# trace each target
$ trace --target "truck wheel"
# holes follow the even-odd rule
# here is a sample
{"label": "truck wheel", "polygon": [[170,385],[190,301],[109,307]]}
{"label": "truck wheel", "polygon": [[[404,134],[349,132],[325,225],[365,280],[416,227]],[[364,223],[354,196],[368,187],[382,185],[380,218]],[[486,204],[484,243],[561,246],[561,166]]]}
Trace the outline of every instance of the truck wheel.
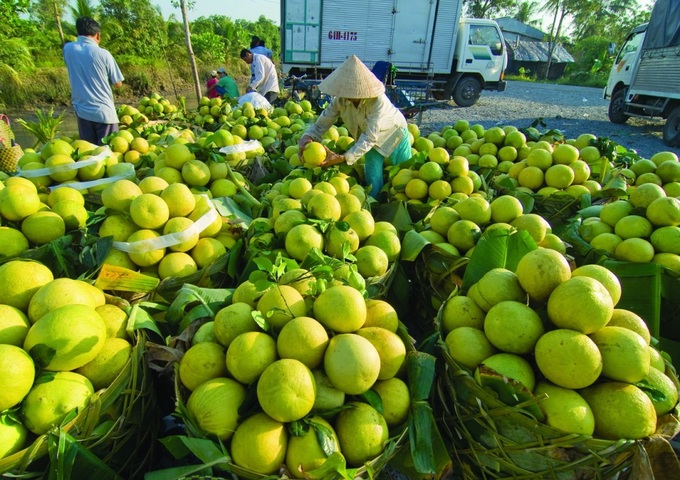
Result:
{"label": "truck wheel", "polygon": [[624,113],[625,107],[625,103],[626,89],[620,89],[613,94],[610,100],[608,111],[608,115],[609,119],[612,123],[619,124],[623,124],[627,122],[629,116]]}
{"label": "truck wheel", "polygon": [[479,81],[472,77],[466,77],[459,80],[454,89],[452,94],[452,98],[457,105],[463,107],[468,107],[474,105],[478,100],[480,96],[481,88]]}
{"label": "truck wheel", "polygon": [[663,132],[663,142],[668,146],[675,147],[680,146],[680,106],[677,106],[671,113],[668,117],[665,124]]}

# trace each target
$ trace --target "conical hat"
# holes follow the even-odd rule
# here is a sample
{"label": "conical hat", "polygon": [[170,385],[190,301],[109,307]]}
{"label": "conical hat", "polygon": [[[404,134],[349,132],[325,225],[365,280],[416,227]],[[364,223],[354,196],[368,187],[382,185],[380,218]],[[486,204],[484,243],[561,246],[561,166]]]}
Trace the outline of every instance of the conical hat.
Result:
{"label": "conical hat", "polygon": [[356,99],[373,98],[385,93],[385,85],[361,62],[357,56],[352,55],[341,65],[319,84],[319,89],[323,92],[329,95],[345,98]]}

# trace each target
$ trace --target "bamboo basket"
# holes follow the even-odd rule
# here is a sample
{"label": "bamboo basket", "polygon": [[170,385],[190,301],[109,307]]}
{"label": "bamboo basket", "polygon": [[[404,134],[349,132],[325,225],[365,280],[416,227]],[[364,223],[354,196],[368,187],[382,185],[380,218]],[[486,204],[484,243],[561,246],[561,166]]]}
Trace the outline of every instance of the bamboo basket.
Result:
{"label": "bamboo basket", "polygon": [[155,400],[150,372],[146,365],[146,347],[147,335],[144,330],[136,330],[130,359],[123,370],[108,388],[95,392],[85,410],[70,413],[60,426],[35,438],[29,446],[10,456],[0,459],[0,476],[12,476],[36,478],[46,478],[58,471],[67,477],[93,478],[104,473],[106,478],[123,478],[130,479],[143,478],[154,452],[156,421],[153,414]]}
{"label": "bamboo basket", "polygon": [[[451,455],[460,470],[463,479],[553,479],[557,480],[616,479],[675,479],[680,475],[680,465],[669,441],[679,433],[678,406],[670,413],[658,418],[656,434],[643,440],[605,440],[582,435],[568,434],[542,423],[527,411],[528,407],[537,407],[538,398],[532,397],[513,407],[503,403],[493,391],[478,384],[471,371],[457,363],[449,354],[447,345],[439,335],[437,348],[443,361],[438,375],[435,400],[435,410],[440,429],[450,442]],[[678,387],[680,383],[672,366],[667,362],[666,372]]]}

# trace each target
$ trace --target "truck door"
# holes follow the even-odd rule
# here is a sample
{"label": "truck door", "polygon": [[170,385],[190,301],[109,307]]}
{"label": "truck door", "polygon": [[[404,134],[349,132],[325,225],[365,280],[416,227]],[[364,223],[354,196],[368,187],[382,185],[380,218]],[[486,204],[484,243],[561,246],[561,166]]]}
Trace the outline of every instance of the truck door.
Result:
{"label": "truck door", "polygon": [[645,36],[646,30],[646,24],[643,28],[637,27],[629,34],[614,61],[610,72],[604,94],[604,98],[610,98],[617,85],[623,84],[627,87],[631,85],[631,78],[635,69],[635,65],[639,57],[638,52]]}
{"label": "truck door", "polygon": [[457,51],[459,52],[458,67],[458,72],[473,72],[481,74],[486,82],[494,82],[499,80],[506,65],[506,57],[504,40],[496,22],[488,23],[462,24],[459,30],[460,34],[459,39],[462,43]]}
{"label": "truck door", "polygon": [[404,0],[395,0],[393,34],[391,49],[392,54],[388,59],[397,67],[403,69],[414,69],[418,71],[427,71],[429,67],[429,59],[437,2],[416,2]]}

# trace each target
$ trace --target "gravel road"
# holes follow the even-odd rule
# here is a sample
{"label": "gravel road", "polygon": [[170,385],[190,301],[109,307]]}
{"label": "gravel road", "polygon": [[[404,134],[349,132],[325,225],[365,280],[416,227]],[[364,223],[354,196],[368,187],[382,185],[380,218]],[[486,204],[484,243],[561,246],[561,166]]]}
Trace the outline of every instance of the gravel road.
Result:
{"label": "gravel road", "polygon": [[574,138],[583,133],[592,133],[600,137],[606,137],[646,158],[660,151],[673,151],[680,155],[680,148],[672,148],[664,145],[661,138],[664,120],[631,118],[626,125],[617,125],[610,122],[607,115],[608,103],[602,96],[602,89],[585,87],[509,81],[505,92],[483,91],[477,104],[471,107],[463,108],[443,103],[441,108],[431,108],[423,112],[420,121],[420,127],[423,132],[428,133],[435,131],[460,119],[482,124],[485,128],[498,124],[503,125],[513,125],[519,128],[529,127],[536,118],[542,118],[548,129],[559,129],[569,138]]}

